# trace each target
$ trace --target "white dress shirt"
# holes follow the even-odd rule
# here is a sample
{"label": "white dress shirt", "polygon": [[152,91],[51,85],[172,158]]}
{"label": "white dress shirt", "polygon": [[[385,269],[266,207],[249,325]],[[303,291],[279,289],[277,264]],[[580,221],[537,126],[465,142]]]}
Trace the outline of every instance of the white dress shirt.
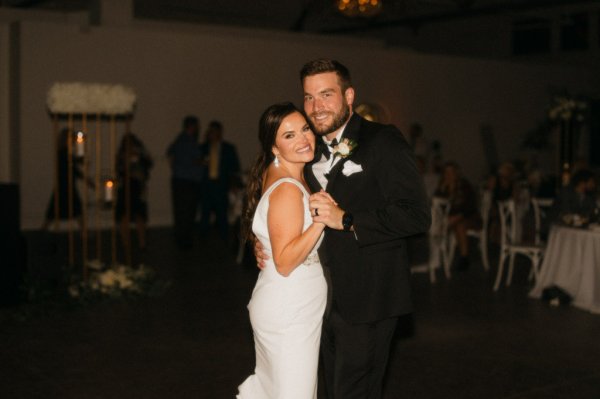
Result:
{"label": "white dress shirt", "polygon": [[[341,160],[341,157],[333,157],[333,149],[329,146],[333,140],[328,141],[324,135],[321,139],[322,139],[325,145],[327,145],[331,154],[330,158],[328,159],[323,155],[321,155],[321,159],[313,164],[312,167],[313,173],[323,189],[327,188],[328,179],[324,176]],[[344,125],[339,131],[335,138],[338,142],[341,142],[342,138],[346,125]]]}

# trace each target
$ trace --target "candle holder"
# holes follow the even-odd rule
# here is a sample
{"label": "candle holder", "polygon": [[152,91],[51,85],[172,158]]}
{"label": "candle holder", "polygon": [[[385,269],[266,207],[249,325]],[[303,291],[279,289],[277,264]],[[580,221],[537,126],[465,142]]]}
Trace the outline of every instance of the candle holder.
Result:
{"label": "candle holder", "polygon": [[78,158],[83,158],[85,155],[86,134],[82,131],[78,131],[75,135],[74,155]]}
{"label": "candle holder", "polygon": [[[124,123],[124,132],[130,131],[129,124],[134,111],[136,100],[135,92],[131,88],[119,85],[72,82],[57,82],[48,90],[46,103],[53,122],[55,138],[58,146],[61,129],[61,121],[66,121],[68,166],[67,190],[69,194],[63,195],[59,188],[59,159],[57,154],[54,159],[55,166],[54,215],[57,230],[62,211],[59,205],[60,201],[67,201],[69,220],[75,216],[75,206],[73,196],[75,178],[82,177],[86,184],[94,187],[94,218],[89,218],[87,211],[87,189],[83,193],[82,215],[80,219],[83,265],[83,280],[87,281],[88,249],[88,221],[93,220],[92,229],[95,233],[95,245],[96,259],[103,261],[103,254],[107,246],[102,243],[102,231],[110,225],[110,259],[112,264],[117,264],[117,233],[115,217],[119,186],[115,164],[115,159],[117,152],[117,124]],[[75,265],[74,234],[69,223],[69,266]],[[76,176],[72,170],[81,163],[82,176]],[[93,176],[89,176],[87,168],[93,168]],[[94,125],[88,126],[88,119],[94,120]],[[58,154],[59,147],[55,147],[55,153]],[[128,263],[132,263],[129,256]]]}
{"label": "candle holder", "polygon": [[116,191],[116,181],[112,178],[106,178],[103,183],[103,188],[102,201],[105,208],[111,208],[114,201],[115,201]]}
{"label": "candle holder", "polygon": [[568,162],[564,162],[562,165],[561,180],[562,187],[566,187],[570,184],[571,174],[571,170],[570,165]]}

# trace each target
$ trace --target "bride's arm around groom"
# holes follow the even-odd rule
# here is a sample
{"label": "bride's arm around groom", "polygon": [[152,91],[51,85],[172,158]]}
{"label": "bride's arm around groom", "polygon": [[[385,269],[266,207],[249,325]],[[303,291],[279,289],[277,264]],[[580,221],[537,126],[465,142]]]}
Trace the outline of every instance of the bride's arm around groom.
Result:
{"label": "bride's arm around groom", "polygon": [[278,272],[282,275],[287,277],[294,269],[304,261],[315,245],[324,229],[325,225],[321,223],[313,223],[303,233],[304,217],[303,194],[298,187],[290,183],[285,183],[278,186],[269,197],[270,206],[268,212],[268,227],[274,263]]}

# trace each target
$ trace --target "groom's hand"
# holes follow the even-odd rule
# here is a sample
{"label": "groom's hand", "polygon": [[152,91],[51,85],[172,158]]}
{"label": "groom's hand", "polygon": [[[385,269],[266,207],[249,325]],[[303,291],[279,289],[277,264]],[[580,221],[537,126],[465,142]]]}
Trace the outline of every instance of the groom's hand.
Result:
{"label": "groom's hand", "polygon": [[255,239],[254,246],[254,254],[257,261],[257,267],[262,270],[266,267],[266,262],[269,258],[268,254],[265,252],[264,247],[261,242],[257,239]]}
{"label": "groom's hand", "polygon": [[333,229],[343,230],[342,219],[344,212],[337,204],[329,194],[323,191],[310,195],[309,206],[314,223],[322,223]]}

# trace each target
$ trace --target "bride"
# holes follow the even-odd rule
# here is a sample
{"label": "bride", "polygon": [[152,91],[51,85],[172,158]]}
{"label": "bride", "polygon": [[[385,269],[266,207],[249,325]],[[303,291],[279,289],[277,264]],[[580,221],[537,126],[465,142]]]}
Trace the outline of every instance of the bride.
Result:
{"label": "bride", "polygon": [[326,304],[327,286],[317,252],[325,225],[320,223],[313,223],[308,205],[309,191],[302,173],[305,164],[314,158],[315,137],[301,112],[292,103],[281,103],[269,107],[262,115],[259,125],[259,138],[261,145],[261,152],[251,173],[248,188],[248,202],[244,213],[246,237],[251,237],[252,233],[261,243],[270,257],[264,269],[260,272],[248,307],[254,335],[256,362],[254,374],[248,377],[239,387],[238,399],[294,399],[316,399],[317,385],[317,371],[322,319]]}

